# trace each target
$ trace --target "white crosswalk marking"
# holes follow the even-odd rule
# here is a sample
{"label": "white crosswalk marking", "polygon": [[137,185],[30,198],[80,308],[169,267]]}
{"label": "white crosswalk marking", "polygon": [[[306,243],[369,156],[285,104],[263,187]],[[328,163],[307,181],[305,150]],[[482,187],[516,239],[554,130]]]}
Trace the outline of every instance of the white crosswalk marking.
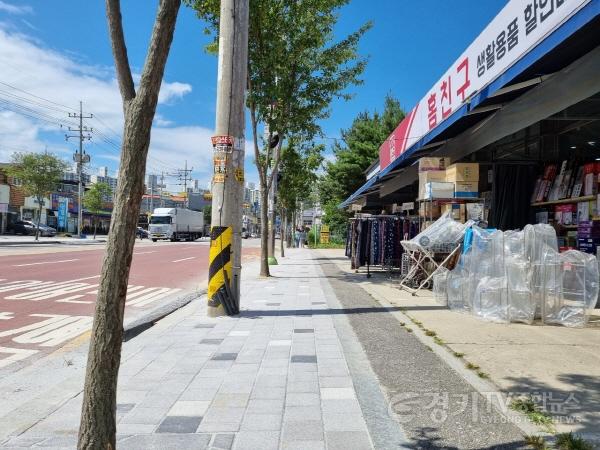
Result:
{"label": "white crosswalk marking", "polygon": [[92,304],[93,302],[94,301],[81,300],[76,300],[85,296],[83,295],[76,295],[68,297],[61,299],[55,301],[58,303],[64,303],[85,304]]}
{"label": "white crosswalk marking", "polygon": [[10,312],[0,312],[0,320],[9,320],[14,318],[14,313]]}
{"label": "white crosswalk marking", "polygon": [[0,332],[0,337],[17,335],[12,341],[22,344],[38,344],[42,346],[55,346],[82,333],[90,328],[94,318],[87,316],[75,316],[44,314],[32,314],[31,317],[45,317],[48,319],[16,329]]}
{"label": "white crosswalk marking", "polygon": [[182,289],[174,288],[153,288],[154,292],[149,293],[145,295],[137,297],[133,300],[128,301],[126,304],[131,306],[140,307],[144,306],[157,300],[158,298],[165,297],[167,293],[171,294],[179,291]]}
{"label": "white crosswalk marking", "polygon": [[51,299],[76,292],[96,287],[99,285],[93,285],[86,283],[73,283],[60,286],[59,288],[53,287],[45,288],[39,291],[27,292],[5,297],[6,300],[34,300],[34,301]]}
{"label": "white crosswalk marking", "polygon": [[34,280],[24,280],[22,281],[14,281],[0,284],[0,292],[8,292],[22,289],[43,283],[42,281]]}
{"label": "white crosswalk marking", "polygon": [[39,352],[37,351],[39,350],[21,349],[4,347],[0,346],[0,354],[9,354],[9,357],[0,359],[0,368],[5,367],[20,360],[25,359]]}

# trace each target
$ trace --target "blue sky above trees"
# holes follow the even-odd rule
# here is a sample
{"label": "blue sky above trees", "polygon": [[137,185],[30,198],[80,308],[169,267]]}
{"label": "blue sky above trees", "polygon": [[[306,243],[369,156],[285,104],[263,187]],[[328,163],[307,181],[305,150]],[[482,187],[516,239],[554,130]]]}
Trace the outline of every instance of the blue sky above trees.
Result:
{"label": "blue sky above trees", "polygon": [[[100,166],[108,166],[114,172],[118,165],[118,148],[122,119],[120,99],[114,76],[112,56],[107,31],[103,1],[62,0],[0,0],[0,161],[6,161],[14,151],[47,149],[69,159],[75,144],[64,140],[65,126],[70,125],[68,115],[83,99],[85,111],[97,115],[87,123],[97,131],[87,147],[92,157],[91,172]],[[471,1],[421,0],[417,2],[390,0],[353,0],[342,10],[337,33],[344,36],[369,19],[374,25],[361,44],[361,51],[371,57],[364,76],[365,84],[354,88],[355,98],[346,104],[337,101],[332,105],[331,117],[322,123],[325,135],[339,138],[339,129],[348,127],[356,115],[363,110],[382,109],[385,95],[390,92],[409,110],[505,4],[505,0]],[[205,185],[209,182],[212,165],[210,138],[214,124],[217,60],[202,50],[209,38],[202,33],[202,26],[191,9],[182,7],[167,67],[152,136],[147,173],[171,172],[183,166],[185,159],[194,169],[193,176]],[[123,0],[122,4],[125,31],[132,70],[140,74],[155,14],[156,2],[145,0]],[[248,141],[246,175],[250,182],[258,178],[252,160],[252,150]]]}

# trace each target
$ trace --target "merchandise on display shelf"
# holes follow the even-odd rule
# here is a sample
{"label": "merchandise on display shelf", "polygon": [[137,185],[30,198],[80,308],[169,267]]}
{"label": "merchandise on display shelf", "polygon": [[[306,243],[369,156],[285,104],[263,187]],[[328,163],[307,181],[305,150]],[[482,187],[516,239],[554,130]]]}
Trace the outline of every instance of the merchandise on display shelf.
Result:
{"label": "merchandise on display shelf", "polygon": [[449,166],[446,170],[446,181],[455,183],[456,182],[479,182],[479,163],[457,163]]}
{"label": "merchandise on display shelf", "polygon": [[446,176],[445,171],[441,170],[436,170],[434,171],[425,171],[419,173],[419,178],[418,199],[425,199],[425,194],[426,184],[432,182],[446,182]]}
{"label": "merchandise on display shelf", "polygon": [[418,159],[418,168],[419,172],[436,171],[445,171],[449,164],[451,160],[447,157],[426,157]]}
{"label": "merchandise on display shelf", "polygon": [[454,192],[455,190],[454,196],[457,198],[477,198],[479,195],[479,188],[478,182],[454,182]]}
{"label": "merchandise on display shelf", "polygon": [[424,199],[430,200],[433,199],[448,199],[454,197],[454,184],[447,182],[428,182],[425,186],[425,195]]}

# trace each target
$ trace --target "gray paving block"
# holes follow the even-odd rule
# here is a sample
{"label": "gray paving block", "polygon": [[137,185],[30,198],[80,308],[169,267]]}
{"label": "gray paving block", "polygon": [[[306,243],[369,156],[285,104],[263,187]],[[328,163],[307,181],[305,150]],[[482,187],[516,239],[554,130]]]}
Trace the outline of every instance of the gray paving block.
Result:
{"label": "gray paving block", "polygon": [[149,450],[153,449],[168,450],[176,450],[189,449],[200,450],[207,449],[211,438],[211,434],[171,434],[166,433],[160,434],[133,436],[123,439],[119,444],[119,448],[130,450]]}
{"label": "gray paving block", "polygon": [[159,433],[195,433],[202,420],[202,417],[186,416],[167,416],[160,424],[156,432]]}
{"label": "gray paving block", "polygon": [[183,392],[179,398],[179,400],[196,400],[200,401],[205,400],[212,400],[216,395],[219,387],[208,387],[206,388],[202,388],[194,389],[190,388]]}
{"label": "gray paving block", "polygon": [[364,432],[330,431],[325,433],[325,437],[328,450],[345,450],[349,449],[358,450],[372,450],[373,448],[368,434]]}
{"label": "gray paving block", "polygon": [[121,419],[121,423],[150,424],[148,425],[156,424],[160,423],[161,419],[166,415],[167,408],[159,408],[141,407],[138,405]]}
{"label": "gray paving block", "polygon": [[215,326],[215,324],[209,323],[201,323],[196,325],[195,324],[194,328],[214,328]]}
{"label": "gray paving block", "polygon": [[294,333],[314,333],[314,329],[312,328],[295,328],[294,331]]}
{"label": "gray paving block", "polygon": [[303,441],[283,441],[281,446],[282,450],[325,450],[325,441],[311,441],[305,440]]}
{"label": "gray paving block", "polygon": [[284,420],[287,421],[319,420],[320,422],[322,416],[320,406],[291,406],[285,408],[284,415]]}
{"label": "gray paving block", "polygon": [[30,447],[48,438],[47,437],[37,436],[19,435],[21,436],[16,436],[8,440],[5,444],[6,446],[19,447],[21,448]]}
{"label": "gray paving block", "polygon": [[236,450],[277,450],[279,446],[279,432],[275,431],[240,431],[236,437],[233,448]]}
{"label": "gray paving block", "polygon": [[320,403],[320,398],[319,394],[313,393],[288,393],[286,397],[286,406],[318,406]]}
{"label": "gray paving block", "polygon": [[118,403],[117,406],[117,413],[120,414],[124,414],[130,411],[134,408],[135,404],[136,403]]}
{"label": "gray paving block", "polygon": [[69,436],[54,436],[47,439],[37,444],[38,447],[57,447],[76,448],[77,444],[77,435],[71,435]]}
{"label": "gray paving block", "polygon": [[300,372],[293,370],[288,373],[288,382],[318,382],[318,375],[316,371],[314,371],[306,372],[308,371]]}
{"label": "gray paving block", "polygon": [[282,441],[286,442],[289,441],[299,441],[306,440],[321,441],[324,439],[323,434],[323,423],[319,420],[305,420],[303,421],[284,421],[282,437]]}
{"label": "gray paving block", "polygon": [[246,414],[242,422],[240,429],[243,431],[275,431],[281,429],[282,421],[282,414]]}
{"label": "gray paving block", "polygon": [[318,358],[314,355],[292,355],[291,358],[291,363],[316,363]]}
{"label": "gray paving block", "polygon": [[323,412],[323,420],[325,431],[356,431],[367,432],[366,424],[362,415],[355,413],[339,413]]}
{"label": "gray paving block", "polygon": [[211,406],[214,407],[245,407],[248,403],[250,395],[245,393],[217,393],[215,396]]}
{"label": "gray paving block", "polygon": [[286,392],[286,387],[271,387],[267,384],[263,385],[259,385],[257,383],[251,393],[251,398],[256,399],[284,399]]}
{"label": "gray paving block", "polygon": [[206,423],[203,421],[198,428],[198,432],[206,433],[225,432],[238,432],[241,422],[212,422]]}
{"label": "gray paving block", "polygon": [[284,401],[283,397],[278,399],[250,399],[247,408],[247,413],[278,413],[283,411],[284,405]]}
{"label": "gray paving block", "polygon": [[221,344],[223,340],[224,339],[205,338],[200,341],[200,344],[217,345]]}
{"label": "gray paving block", "polygon": [[220,450],[230,450],[232,447],[234,441],[235,435],[231,433],[220,433],[216,434],[211,445],[211,449]]}
{"label": "gray paving block", "polygon": [[215,361],[232,361],[236,359],[238,355],[238,353],[216,353],[211,359]]}
{"label": "gray paving block", "polygon": [[153,433],[156,428],[156,425],[140,424],[131,424],[117,423],[117,434],[122,436],[125,435],[136,435],[149,434]]}
{"label": "gray paving block", "polygon": [[319,377],[319,382],[320,386],[324,388],[333,387],[353,387],[352,378],[348,376],[346,377],[340,376],[342,377],[331,377]]}
{"label": "gray paving block", "polygon": [[212,422],[226,422],[230,423],[241,422],[246,408],[224,407],[210,407],[204,417],[203,422],[211,423]]}
{"label": "gray paving block", "polygon": [[319,392],[319,382],[290,382],[287,386],[287,392],[312,392],[316,393]]}
{"label": "gray paving block", "polygon": [[361,414],[361,409],[359,404],[356,399],[323,399],[322,402],[322,407],[323,413],[356,413]]}

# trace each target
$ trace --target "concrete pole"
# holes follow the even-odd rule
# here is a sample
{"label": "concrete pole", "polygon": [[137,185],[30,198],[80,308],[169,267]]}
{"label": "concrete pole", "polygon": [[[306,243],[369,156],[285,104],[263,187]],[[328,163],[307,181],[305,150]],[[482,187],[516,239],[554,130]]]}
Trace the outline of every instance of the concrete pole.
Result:
{"label": "concrete pole", "polygon": [[[241,219],[244,179],[244,168],[245,88],[247,80],[248,30],[249,0],[221,0],[219,32],[218,84],[217,89],[216,128],[213,140],[214,156],[214,173],[212,184],[211,245],[210,252],[209,271],[212,275],[208,283],[208,315],[213,317],[227,314],[222,300],[229,290],[239,308],[241,261]],[[225,273],[230,285],[225,287]]]}

